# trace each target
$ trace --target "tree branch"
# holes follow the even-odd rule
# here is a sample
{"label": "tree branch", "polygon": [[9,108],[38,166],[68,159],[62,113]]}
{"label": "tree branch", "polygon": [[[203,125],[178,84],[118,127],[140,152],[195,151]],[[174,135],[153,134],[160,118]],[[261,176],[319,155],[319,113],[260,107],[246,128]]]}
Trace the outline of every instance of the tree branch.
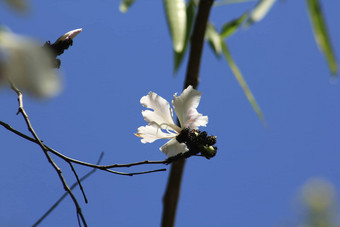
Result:
{"label": "tree branch", "polygon": [[23,97],[21,92],[9,78],[7,78],[10,84],[13,91],[15,91],[18,97],[18,102],[19,106],[17,114],[21,113],[25,121],[29,131],[30,131],[32,135],[38,143],[40,147],[44,153],[49,162],[55,170],[57,173],[61,181],[66,192],[70,194],[71,197],[76,208],[77,217],[79,221],[79,216],[80,218],[85,227],[87,227],[87,224],[84,216],[81,210],[81,208],[77,200],[68,185],[63,175],[61,170],[53,160],[49,154],[47,149],[39,138],[32,126],[28,116],[24,108],[23,101]]}
{"label": "tree branch", "polygon": [[[59,204],[68,194],[66,191],[46,212],[45,212],[41,218],[32,225],[32,227],[36,227],[37,226],[53,211]],[[74,183],[70,188],[72,191],[77,185],[81,185],[78,183],[83,181],[91,175],[98,169],[94,168],[86,174]],[[102,152],[97,162],[98,166],[99,165],[103,157],[104,153]]]}
{"label": "tree branch", "polygon": [[[206,28],[210,12],[214,1],[212,0],[200,0],[196,17],[193,31],[191,39],[191,45],[189,57],[189,61],[187,66],[187,70],[186,77],[184,85],[184,89],[190,85],[191,85],[196,89],[199,83],[199,72],[202,53]],[[167,186],[163,199],[163,206],[162,227],[173,227],[175,222],[176,210],[179,197],[182,177],[185,163],[185,159],[177,161],[172,164]]]}
{"label": "tree branch", "polygon": [[[165,168],[148,171],[131,173],[126,173],[109,170],[112,168],[117,168],[130,167],[139,165],[150,164],[169,164],[169,160],[155,161],[149,161],[147,160],[133,163],[123,164],[122,164],[101,165],[89,163],[73,159],[62,154],[50,147],[45,144],[43,144],[46,149],[53,154],[59,157],[68,163],[73,163],[88,167],[94,168],[107,171],[116,174],[121,175],[130,176],[148,173],[153,172],[166,171],[166,169]],[[39,144],[39,142],[33,138],[30,137],[24,134],[13,128],[8,124],[4,122],[0,121],[0,125],[17,135],[29,141],[34,143]]]}

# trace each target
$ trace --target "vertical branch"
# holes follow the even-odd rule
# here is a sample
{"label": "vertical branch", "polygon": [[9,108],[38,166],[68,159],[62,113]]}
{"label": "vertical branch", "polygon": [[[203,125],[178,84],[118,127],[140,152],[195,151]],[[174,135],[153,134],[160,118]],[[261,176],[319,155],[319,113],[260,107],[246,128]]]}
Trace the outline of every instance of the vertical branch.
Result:
{"label": "vertical branch", "polygon": [[[186,77],[184,85],[184,89],[190,85],[191,85],[196,89],[199,83],[199,72],[202,53],[206,28],[211,8],[214,1],[212,0],[200,0],[197,14],[192,35],[191,40],[191,45],[189,57],[189,61],[187,66],[187,70]],[[162,227],[173,227],[175,222],[176,210],[179,197],[182,177],[185,163],[185,159],[177,161],[172,164],[167,186],[163,199],[163,206]]]}
{"label": "vertical branch", "polygon": [[195,90],[198,86],[199,80],[199,72],[202,53],[203,47],[206,28],[211,8],[213,4],[214,0],[200,0],[197,14],[192,35],[191,40],[191,45],[188,62],[185,82],[184,85],[184,89],[190,85],[192,85]]}

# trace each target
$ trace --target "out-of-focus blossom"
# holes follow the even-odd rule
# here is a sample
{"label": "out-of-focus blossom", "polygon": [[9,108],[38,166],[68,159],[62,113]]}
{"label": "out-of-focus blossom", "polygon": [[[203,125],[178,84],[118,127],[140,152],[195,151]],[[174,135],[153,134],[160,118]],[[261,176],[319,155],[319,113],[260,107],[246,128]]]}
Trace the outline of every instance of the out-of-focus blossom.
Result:
{"label": "out-of-focus blossom", "polygon": [[14,34],[8,31],[0,30],[0,83],[4,84],[8,78],[11,81],[20,89],[36,97],[50,97],[59,93],[61,86],[60,78],[52,67],[52,55],[48,49],[43,48],[36,42],[28,38]]}
{"label": "out-of-focus blossom", "polygon": [[180,123],[178,127],[174,121],[172,109],[169,104],[165,99],[153,92],[149,92],[146,96],[142,97],[140,101],[143,106],[147,108],[154,109],[141,111],[143,116],[148,125],[139,127],[138,131],[135,135],[142,138],[141,143],[151,143],[158,139],[171,139],[159,149],[169,157],[171,157],[190,151],[185,143],[179,143],[176,137],[185,129],[191,129],[196,130],[200,126],[205,126],[208,122],[208,117],[198,113],[196,109],[200,103],[201,93],[190,86],[183,91],[181,95],[177,97],[177,92],[174,96],[172,104]]}
{"label": "out-of-focus blossom", "polygon": [[304,186],[302,190],[302,199],[305,209],[305,214],[306,216],[303,224],[299,226],[306,227],[322,227],[324,226],[331,227],[340,226],[337,222],[335,217],[336,211],[335,200],[336,202],[335,190],[332,184],[324,179],[319,178],[315,178],[308,181]]}

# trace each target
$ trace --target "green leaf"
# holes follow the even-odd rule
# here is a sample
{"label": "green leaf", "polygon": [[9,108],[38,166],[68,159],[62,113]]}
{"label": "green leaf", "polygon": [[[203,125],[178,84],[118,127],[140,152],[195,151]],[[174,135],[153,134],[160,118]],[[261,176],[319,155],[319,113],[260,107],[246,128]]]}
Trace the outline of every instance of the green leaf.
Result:
{"label": "green leaf", "polygon": [[119,5],[119,10],[123,13],[127,12],[127,11],[131,5],[136,1],[134,0],[122,0],[120,6]]}
{"label": "green leaf", "polygon": [[238,29],[248,16],[248,12],[246,12],[238,18],[235,19],[223,25],[220,35],[221,35],[222,39],[226,38],[230,36]]}
{"label": "green leaf", "polygon": [[165,8],[168,25],[171,35],[173,44],[173,48],[176,52],[180,52],[183,50],[185,41],[186,29],[186,23],[187,25],[186,18],[187,20],[186,11],[185,0],[163,0]]}
{"label": "green leaf", "polygon": [[236,4],[246,2],[257,1],[255,0],[223,0],[219,1],[215,1],[213,5],[215,7],[225,5],[232,4]]}
{"label": "green leaf", "polygon": [[186,8],[186,12],[187,18],[186,23],[187,21],[186,28],[186,32],[184,46],[182,50],[183,51],[177,52],[174,49],[174,73],[176,74],[182,62],[188,47],[189,40],[193,26],[194,19],[196,10],[196,7],[195,0],[189,0],[188,4]]}
{"label": "green leaf", "polygon": [[222,45],[221,47],[222,40],[220,35],[216,30],[214,26],[209,22],[207,25],[205,36],[209,44],[209,45],[217,57],[219,58],[222,52]]}
{"label": "green leaf", "polygon": [[275,2],[277,0],[260,0],[251,13],[251,14],[248,20],[247,21],[246,25],[249,26],[256,22],[257,22],[263,19],[270,10]]}
{"label": "green leaf", "polygon": [[265,125],[265,121],[266,122],[263,114],[252,93],[242,75],[242,74],[237,66],[234,61],[225,42],[222,42],[221,45],[222,45],[222,49],[224,56],[228,63],[235,77],[242,88],[246,96],[252,107],[258,116]]}
{"label": "green leaf", "polygon": [[326,58],[330,71],[335,76],[338,72],[338,67],[336,61],[335,55],[332,48],[329,36],[328,35],[326,24],[321,10],[321,7],[318,0],[306,0],[310,19],[313,29],[315,39],[321,51],[322,51]]}

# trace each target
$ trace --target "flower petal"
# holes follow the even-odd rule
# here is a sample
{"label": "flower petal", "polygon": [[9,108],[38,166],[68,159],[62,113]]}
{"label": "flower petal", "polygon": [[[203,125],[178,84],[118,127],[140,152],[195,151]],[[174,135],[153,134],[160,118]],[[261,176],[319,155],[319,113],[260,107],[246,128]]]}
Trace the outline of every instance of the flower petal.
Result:
{"label": "flower petal", "polygon": [[139,137],[142,137],[141,142],[144,143],[151,143],[158,139],[169,139],[173,138],[177,136],[177,133],[166,133],[162,131],[162,129],[155,124],[152,125],[142,126],[138,128],[138,130],[136,134],[135,135]]}
{"label": "flower petal", "polygon": [[82,30],[82,28],[78,28],[80,29],[75,29],[64,34],[63,36],[59,37],[55,43],[64,41],[70,39],[74,39]]}
{"label": "flower petal", "polygon": [[177,138],[173,138],[161,147],[160,150],[164,153],[169,157],[172,157],[177,155],[178,154],[183,153],[188,151],[188,150],[187,146],[183,143],[179,143],[176,139]]}
{"label": "flower petal", "polygon": [[145,96],[141,98],[140,102],[144,107],[148,108],[153,109],[153,111],[149,110],[142,111],[142,116],[143,114],[144,119],[149,125],[152,124],[156,124],[164,129],[168,129],[167,125],[168,126],[169,126],[174,130],[178,132],[179,132],[180,128],[174,124],[172,109],[169,104],[165,99],[153,92],[149,92],[148,95]]}
{"label": "flower petal", "polygon": [[208,117],[201,114],[197,112],[196,108],[198,107],[202,93],[192,88],[192,86],[188,86],[182,93],[181,95],[177,97],[177,94],[175,94],[172,103],[173,106],[181,125],[181,128],[187,128],[196,129],[200,126],[205,126],[208,122]]}

